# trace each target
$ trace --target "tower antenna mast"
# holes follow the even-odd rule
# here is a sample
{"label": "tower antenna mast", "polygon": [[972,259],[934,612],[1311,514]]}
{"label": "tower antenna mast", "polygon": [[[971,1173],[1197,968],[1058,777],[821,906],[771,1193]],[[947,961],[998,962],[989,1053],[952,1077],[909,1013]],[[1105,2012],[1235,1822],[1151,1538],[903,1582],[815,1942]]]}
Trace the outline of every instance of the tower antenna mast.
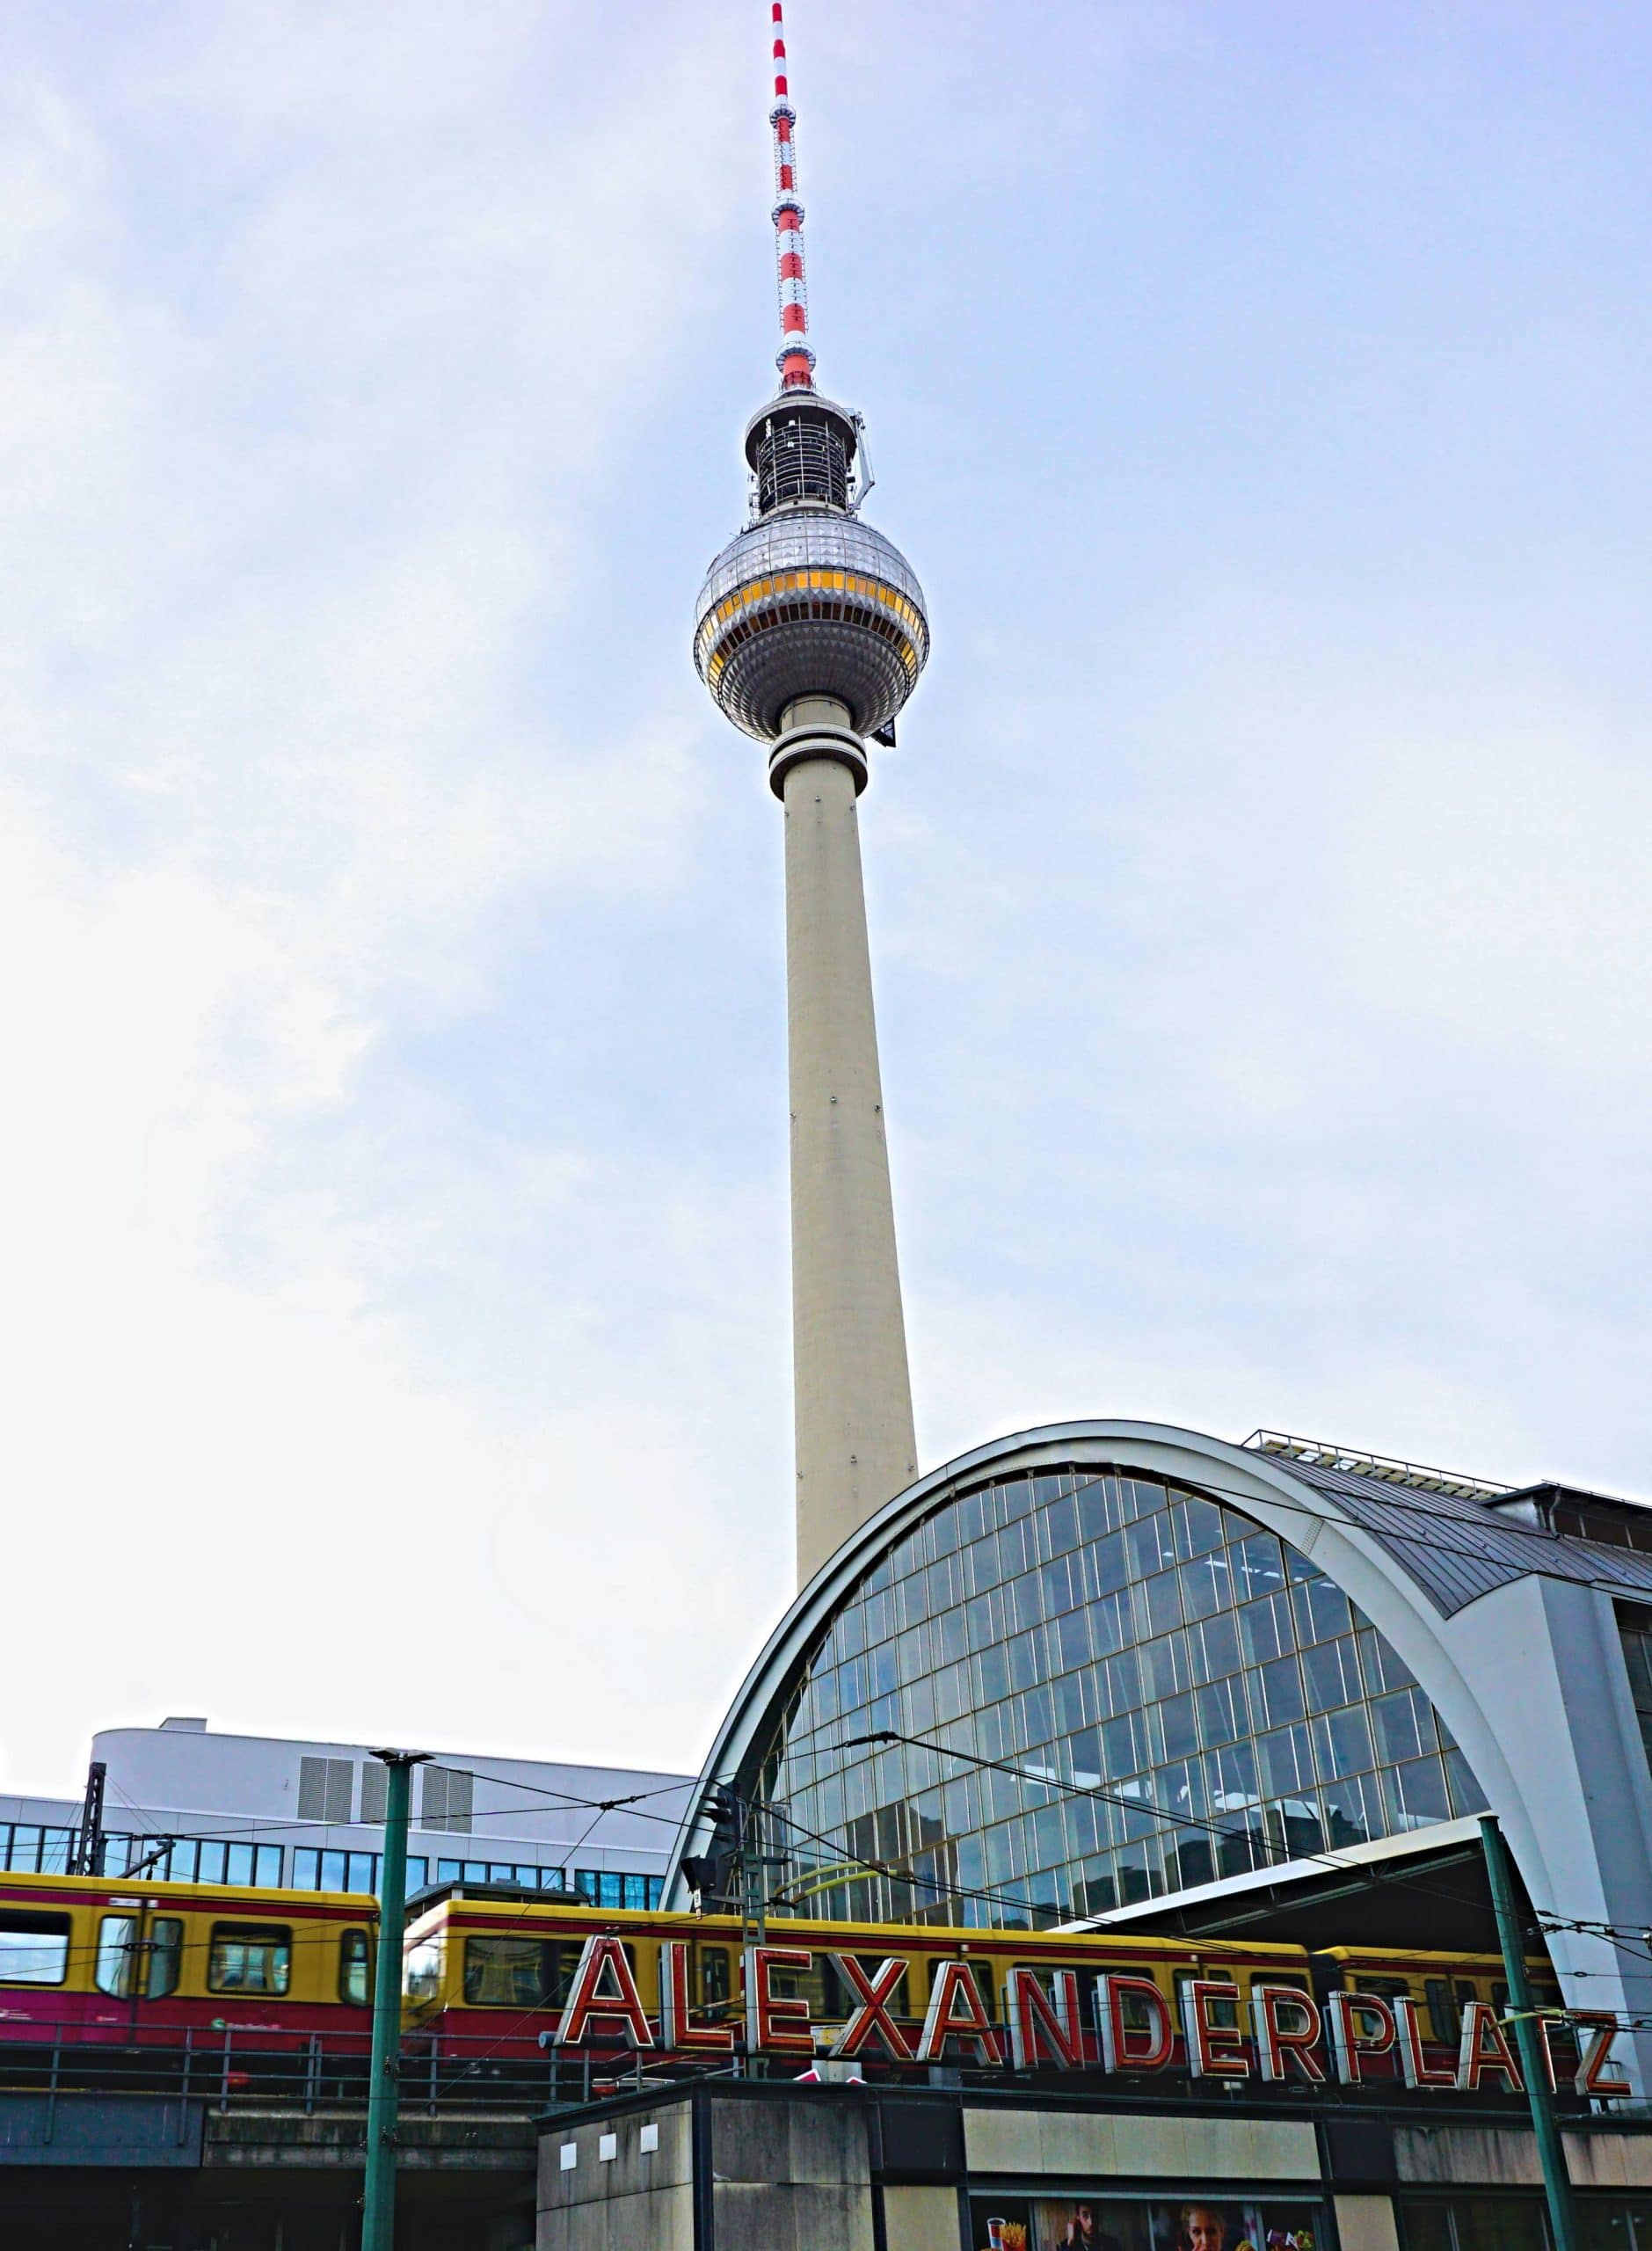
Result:
{"label": "tower antenna mast", "polygon": [[815,356],[808,343],[808,313],[804,231],[804,208],[799,198],[796,136],[796,113],[790,103],[782,0],[772,0],[774,99],[770,120],[773,140],[775,200],[774,209],[781,339],[777,359],[782,390],[812,390]]}

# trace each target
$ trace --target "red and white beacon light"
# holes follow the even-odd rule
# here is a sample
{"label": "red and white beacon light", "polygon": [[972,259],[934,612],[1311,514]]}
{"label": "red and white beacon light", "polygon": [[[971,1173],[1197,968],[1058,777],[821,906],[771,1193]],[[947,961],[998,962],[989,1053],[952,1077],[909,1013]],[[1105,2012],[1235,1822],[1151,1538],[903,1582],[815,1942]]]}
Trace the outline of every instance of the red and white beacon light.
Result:
{"label": "red and white beacon light", "polygon": [[812,390],[815,357],[807,342],[808,318],[803,230],[804,209],[798,196],[795,134],[796,115],[790,101],[782,0],[772,0],[775,103],[769,116],[773,133],[776,198],[773,216],[775,228],[781,343],[777,358],[782,390]]}

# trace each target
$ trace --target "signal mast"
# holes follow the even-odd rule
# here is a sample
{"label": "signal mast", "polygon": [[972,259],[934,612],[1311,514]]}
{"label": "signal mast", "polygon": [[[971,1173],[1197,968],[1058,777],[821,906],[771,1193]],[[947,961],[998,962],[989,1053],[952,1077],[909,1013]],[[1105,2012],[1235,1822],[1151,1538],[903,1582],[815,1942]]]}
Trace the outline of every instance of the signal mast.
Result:
{"label": "signal mast", "polygon": [[797,1551],[800,1585],[866,1520],[916,1475],[916,1451],[879,1073],[856,810],[870,774],[872,744],[893,745],[893,726],[928,659],[930,636],[922,590],[905,557],[861,513],[870,485],[860,417],[816,390],[804,265],[804,223],[782,0],[773,0],[775,226],[780,321],[779,390],[746,423],[743,447],[751,477],[749,522],[711,563],[695,606],[695,665],[724,716],[768,747],[768,780],[785,808],[785,843]]}

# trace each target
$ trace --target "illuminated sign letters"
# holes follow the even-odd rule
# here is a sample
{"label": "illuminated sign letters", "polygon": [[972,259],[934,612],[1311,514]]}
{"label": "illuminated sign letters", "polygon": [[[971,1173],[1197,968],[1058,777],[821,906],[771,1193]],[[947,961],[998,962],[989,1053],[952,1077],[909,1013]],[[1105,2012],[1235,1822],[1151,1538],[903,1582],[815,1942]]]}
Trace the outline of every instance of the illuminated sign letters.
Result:
{"label": "illuminated sign letters", "polygon": [[[1299,1985],[1253,1981],[1247,1994],[1230,1978],[1183,1976],[1175,2013],[1157,1983],[1140,1973],[1103,1971],[1094,1978],[1094,2033],[1086,2029],[1078,1970],[1014,1964],[1002,1982],[1002,2029],[994,2024],[972,1961],[929,1956],[929,1994],[921,2029],[906,2015],[903,1986],[915,1969],[912,1957],[890,1954],[873,1969],[850,1953],[829,1954],[841,1994],[842,2022],[818,2026],[805,1992],[782,1982],[810,1980],[819,1956],[811,1947],[758,1944],[743,1949],[745,2051],[813,2060],[819,2049],[848,2062],[878,2055],[897,2066],[959,2060],[1022,2072],[1086,2070],[1139,2076],[1182,2071],[1190,2077],[1354,2086],[1368,2083],[1375,2058],[1410,2090],[1524,2091],[1524,2076],[1502,2014],[1487,2001],[1465,2000],[1456,2057],[1425,2038],[1423,2007],[1409,1996],[1338,1990],[1319,2002]],[[616,1935],[586,1938],[549,2042],[560,2048],[620,2045],[689,2055],[731,2054],[737,2048],[736,2025],[702,2006],[697,2023],[693,1998],[697,1949],[680,1940],[659,1944],[658,2031],[649,2021],[627,1949]],[[1580,2056],[1571,2082],[1583,2096],[1626,2097],[1632,2090],[1612,2060],[1618,2022],[1609,2011],[1536,2011],[1550,2088],[1559,2077],[1551,2039],[1561,2022],[1577,2032]]]}

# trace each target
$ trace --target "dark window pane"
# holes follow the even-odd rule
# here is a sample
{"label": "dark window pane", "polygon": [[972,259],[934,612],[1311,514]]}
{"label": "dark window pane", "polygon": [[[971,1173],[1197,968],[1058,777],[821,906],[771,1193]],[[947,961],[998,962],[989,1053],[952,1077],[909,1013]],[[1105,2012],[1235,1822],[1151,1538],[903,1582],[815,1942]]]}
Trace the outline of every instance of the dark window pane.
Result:
{"label": "dark window pane", "polygon": [[1299,1642],[1304,1647],[1351,1632],[1352,1623],[1348,1599],[1332,1582],[1321,1577],[1298,1584],[1292,1589],[1292,1603]]}
{"label": "dark window pane", "polygon": [[1213,1503],[1191,1496],[1184,1496],[1173,1504],[1169,1512],[1178,1553],[1184,1560],[1204,1555],[1213,1549],[1220,1549],[1224,1541],[1224,1512]]}
{"label": "dark window pane", "polygon": [[1171,1630],[1182,1624],[1183,1615],[1178,1576],[1174,1572],[1166,1572],[1139,1583],[1135,1589],[1134,1610],[1135,1636],[1141,1641]]}
{"label": "dark window pane", "polygon": [[1309,1710],[1320,1711],[1356,1700],[1361,1693],[1354,1643],[1351,1638],[1325,1643],[1304,1651],[1301,1661]]}
{"label": "dark window pane", "polygon": [[1433,1749],[1431,1713],[1419,1691],[1403,1690],[1379,1700],[1371,1708],[1385,1764],[1418,1757]]}
{"label": "dark window pane", "polygon": [[1230,1606],[1231,1590],[1225,1555],[1219,1552],[1200,1557],[1183,1565],[1179,1575],[1184,1607],[1189,1618],[1203,1618]]}
{"label": "dark window pane", "polygon": [[1088,1567],[1095,1592],[1098,1595],[1117,1592],[1127,1582],[1129,1572],[1124,1533],[1121,1531],[1095,1543],[1088,1551]]}
{"label": "dark window pane", "polygon": [[1247,1659],[1252,1664],[1263,1664],[1289,1652],[1295,1646],[1287,1600],[1283,1595],[1246,1605],[1237,1614]]}
{"label": "dark window pane", "polygon": [[1205,1619],[1197,1628],[1190,1628],[1189,1640],[1195,1679],[1202,1682],[1217,1679],[1239,1672],[1242,1662],[1239,1647],[1236,1621],[1231,1614],[1225,1613]]}
{"label": "dark window pane", "polygon": [[1457,2251],[1545,2251],[1546,2234],[1541,2202],[1536,2197],[1474,2196],[1452,2200],[1452,2215],[1457,2238]]}
{"label": "dark window pane", "polygon": [[1396,2206],[1401,2220],[1403,2251],[1455,2251],[1447,2208],[1444,2203],[1415,2203],[1405,2201]]}
{"label": "dark window pane", "polygon": [[1448,1818],[1449,1807],[1442,1764],[1438,1757],[1430,1757],[1396,1767],[1384,1774],[1388,1827],[1395,1833]]}
{"label": "dark window pane", "polygon": [[1295,1658],[1284,1658],[1259,1668],[1255,1683],[1260,1693],[1260,1716],[1269,1726],[1277,1726],[1303,1717],[1306,1710],[1299,1672]]}
{"label": "dark window pane", "polygon": [[1173,1759],[1190,1756],[1198,1747],[1193,1696],[1185,1694],[1165,1701],[1160,1708],[1166,1757]]}
{"label": "dark window pane", "polygon": [[1364,1708],[1354,1706],[1314,1719],[1312,1725],[1317,1762],[1322,1780],[1328,1781],[1368,1771],[1376,1762],[1369,1722]]}
{"label": "dark window pane", "polygon": [[1270,1796],[1284,1796],[1312,1791],[1315,1778],[1308,1731],[1304,1726],[1282,1729],[1260,1738],[1256,1744],[1263,1789]]}
{"label": "dark window pane", "polygon": [[1248,1721],[1244,1704],[1242,1681],[1230,1679],[1196,1692],[1201,1739],[1208,1747],[1230,1743],[1245,1731]]}

